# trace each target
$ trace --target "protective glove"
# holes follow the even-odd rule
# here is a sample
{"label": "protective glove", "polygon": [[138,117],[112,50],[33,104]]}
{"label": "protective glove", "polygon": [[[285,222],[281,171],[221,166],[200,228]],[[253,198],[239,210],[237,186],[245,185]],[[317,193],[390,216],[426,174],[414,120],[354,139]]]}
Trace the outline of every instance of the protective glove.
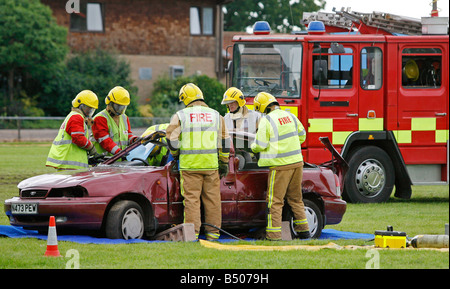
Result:
{"label": "protective glove", "polygon": [[170,169],[172,174],[178,174],[179,172],[179,163],[178,159],[175,159],[172,161],[173,163]]}
{"label": "protective glove", "polygon": [[229,171],[229,167],[228,163],[219,162],[219,174],[220,178],[226,177],[228,175]]}
{"label": "protective glove", "polygon": [[142,140],[142,138],[140,137],[137,137],[130,139],[130,145],[136,142],[141,142]]}
{"label": "protective glove", "polygon": [[94,159],[96,160],[100,159],[104,157],[105,156],[101,154],[97,154],[99,153],[97,152],[95,146],[94,146],[89,150],[88,151],[88,155]]}

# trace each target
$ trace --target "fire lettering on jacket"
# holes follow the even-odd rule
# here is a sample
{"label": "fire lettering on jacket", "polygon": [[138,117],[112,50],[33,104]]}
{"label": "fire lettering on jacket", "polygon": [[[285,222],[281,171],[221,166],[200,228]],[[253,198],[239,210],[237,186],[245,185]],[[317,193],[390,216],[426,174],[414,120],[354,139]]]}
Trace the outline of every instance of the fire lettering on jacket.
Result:
{"label": "fire lettering on jacket", "polygon": [[210,123],[213,121],[212,118],[212,114],[210,113],[203,113],[197,112],[199,113],[190,113],[190,122],[193,123],[207,122]]}
{"label": "fire lettering on jacket", "polygon": [[280,118],[277,120],[281,123],[279,124],[282,125],[287,124],[292,122],[290,118],[287,116],[285,117]]}

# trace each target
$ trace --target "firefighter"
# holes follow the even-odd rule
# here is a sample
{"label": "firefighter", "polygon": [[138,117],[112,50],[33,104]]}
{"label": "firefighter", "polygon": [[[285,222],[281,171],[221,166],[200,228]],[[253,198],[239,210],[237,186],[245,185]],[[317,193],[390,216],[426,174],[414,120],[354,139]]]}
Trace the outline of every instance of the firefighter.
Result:
{"label": "firefighter", "polygon": [[230,87],[223,95],[222,105],[227,105],[229,112],[224,117],[226,126],[228,130],[243,131],[255,134],[257,130],[258,123],[262,114],[256,111],[250,110],[245,106],[246,102],[242,91],[234,87]]}
{"label": "firefighter", "polygon": [[99,153],[107,152],[108,154],[112,155],[116,154],[139,138],[132,134],[129,119],[125,113],[125,111],[130,102],[130,96],[128,91],[124,88],[120,86],[117,86],[110,90],[105,100],[107,107],[96,115],[94,118],[94,123],[92,127],[93,135],[96,141],[94,144]]}
{"label": "firefighter", "polygon": [[260,153],[258,165],[264,167],[269,167],[270,171],[268,180],[267,199],[267,215],[266,238],[269,240],[281,240],[282,211],[284,203],[284,199],[286,199],[292,210],[294,217],[293,223],[297,238],[305,239],[310,237],[309,229],[304,208],[301,185],[303,172],[303,159],[301,151],[301,144],[306,140],[306,132],[301,122],[294,115],[279,108],[279,104],[274,96],[265,92],[259,92],[254,99],[254,104],[255,110],[265,114],[259,124],[259,128],[255,140],[251,145],[251,149],[256,153]]}
{"label": "firefighter", "polygon": [[83,90],[76,96],[72,102],[71,112],[67,116],[61,126],[58,133],[53,142],[46,162],[46,166],[53,167],[59,170],[88,168],[88,156],[96,156],[98,155],[94,146],[89,139],[89,134],[87,122],[93,115],[98,106],[98,99],[96,94],[89,90]]}
{"label": "firefighter", "polygon": [[180,88],[179,99],[186,107],[175,114],[166,130],[166,137],[170,149],[175,158],[179,157],[180,185],[181,193],[184,198],[184,223],[193,223],[197,237],[201,226],[201,214],[200,207],[202,201],[204,208],[205,222],[214,226],[205,227],[206,239],[211,240],[217,240],[220,235],[219,229],[221,225],[222,216],[221,211],[220,178],[225,176],[228,172],[228,163],[230,144],[230,138],[222,116],[216,111],[208,107],[204,100],[202,91],[195,84],[189,83]]}
{"label": "firefighter", "polygon": [[[163,166],[165,165],[173,159],[172,155],[171,155],[166,146],[161,146],[155,145],[155,146],[152,151],[149,155],[148,160],[149,165],[152,166]],[[141,136],[141,138],[142,138],[151,134],[157,131],[165,131],[169,124],[170,123],[164,123],[162,124],[154,125],[148,128]],[[166,144],[167,144],[166,136],[161,138],[157,140],[161,142],[161,143]]]}

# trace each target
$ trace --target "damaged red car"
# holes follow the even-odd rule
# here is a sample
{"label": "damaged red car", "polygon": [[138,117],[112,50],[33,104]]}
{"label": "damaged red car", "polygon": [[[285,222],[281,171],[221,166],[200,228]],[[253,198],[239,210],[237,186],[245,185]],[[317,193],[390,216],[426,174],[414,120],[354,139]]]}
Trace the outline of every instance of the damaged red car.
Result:
{"label": "damaged red car", "polygon": [[[138,143],[96,166],[83,170],[75,170],[41,175],[29,178],[18,184],[19,196],[5,201],[4,208],[11,225],[33,230],[47,231],[49,216],[55,216],[58,232],[91,231],[113,239],[151,238],[159,232],[183,221],[183,198],[180,193],[179,173],[175,161],[170,161],[170,151],[166,154],[156,166],[149,166],[149,159],[157,147],[165,146],[158,141],[164,132],[155,132],[159,134],[148,136]],[[259,167],[256,159],[249,149],[236,149],[232,146],[229,163],[229,174],[221,180],[222,220],[222,228],[248,230],[266,227],[266,200],[268,169]],[[333,147],[326,137],[321,141],[330,152],[331,161],[321,165],[304,164],[303,195],[308,223],[313,238],[319,237],[325,225],[339,224],[346,210],[346,202],[341,199],[342,186],[347,164]],[[230,133],[234,143],[239,142],[247,143],[255,136],[239,133]],[[291,212],[286,203],[283,213],[283,219],[292,222]],[[291,234],[295,234],[291,225]]]}

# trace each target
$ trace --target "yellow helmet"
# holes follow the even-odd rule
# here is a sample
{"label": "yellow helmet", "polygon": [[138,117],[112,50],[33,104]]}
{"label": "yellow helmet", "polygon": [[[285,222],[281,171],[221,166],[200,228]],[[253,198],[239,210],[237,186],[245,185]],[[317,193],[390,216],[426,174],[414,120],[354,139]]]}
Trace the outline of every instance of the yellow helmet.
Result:
{"label": "yellow helmet", "polygon": [[186,106],[190,104],[192,102],[199,99],[203,100],[203,94],[199,87],[192,83],[188,83],[181,88],[179,92],[179,101],[184,103]]}
{"label": "yellow helmet", "polygon": [[265,113],[266,109],[270,104],[274,103],[279,104],[276,98],[272,95],[266,92],[261,92],[257,94],[254,99],[254,109],[262,113]]}
{"label": "yellow helmet", "polygon": [[115,103],[119,105],[123,105],[126,106],[130,104],[130,95],[128,91],[124,88],[120,86],[117,86],[110,90],[110,91],[105,99],[105,103],[108,105],[111,102]]}
{"label": "yellow helmet", "polygon": [[81,104],[85,104],[85,105],[95,109],[98,109],[98,99],[96,94],[90,90],[84,90],[77,94],[77,95],[72,102],[72,106],[76,108],[78,108]]}
{"label": "yellow helmet", "polygon": [[235,101],[238,103],[239,107],[241,107],[245,105],[246,103],[242,91],[235,87],[231,87],[224,93],[222,103],[220,104],[225,105],[231,103]]}

